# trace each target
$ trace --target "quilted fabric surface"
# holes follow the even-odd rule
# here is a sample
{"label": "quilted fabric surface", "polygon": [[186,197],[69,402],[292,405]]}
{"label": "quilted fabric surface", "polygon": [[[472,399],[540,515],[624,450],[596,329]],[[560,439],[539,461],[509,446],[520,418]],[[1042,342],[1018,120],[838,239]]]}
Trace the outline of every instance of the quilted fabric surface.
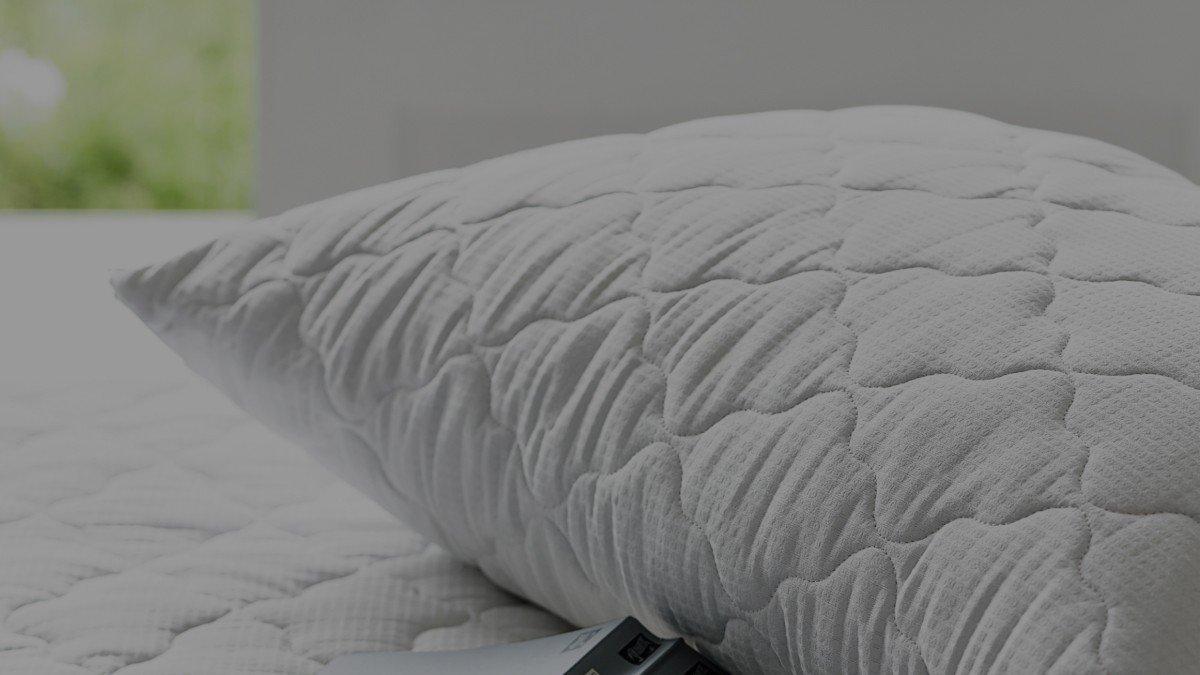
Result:
{"label": "quilted fabric surface", "polygon": [[497,589],[480,574],[398,524],[396,520],[203,385],[161,382],[16,386],[7,382],[0,394],[0,674],[313,674],[334,655],[357,651],[461,648],[527,639],[570,629],[564,622]]}
{"label": "quilted fabric surface", "polygon": [[373,188],[286,213],[164,263],[115,278],[121,297],[193,366],[252,412],[303,443],[334,470],[498,582],[582,625],[631,612],[656,629],[684,634],[726,665],[746,672],[1189,671],[1200,659],[1200,192],[1177,174],[1124,150],[1092,140],[1011,126],[967,113],[908,107],[867,107],[828,112],[794,111],[701,120],[651,132],[566,143]]}

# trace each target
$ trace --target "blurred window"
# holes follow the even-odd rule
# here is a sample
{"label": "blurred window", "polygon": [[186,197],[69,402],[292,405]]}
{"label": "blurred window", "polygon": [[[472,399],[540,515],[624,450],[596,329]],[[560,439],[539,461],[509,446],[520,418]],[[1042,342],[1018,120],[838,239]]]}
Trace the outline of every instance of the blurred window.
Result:
{"label": "blurred window", "polygon": [[252,205],[254,101],[254,3],[250,0],[0,0],[0,209],[249,209]]}

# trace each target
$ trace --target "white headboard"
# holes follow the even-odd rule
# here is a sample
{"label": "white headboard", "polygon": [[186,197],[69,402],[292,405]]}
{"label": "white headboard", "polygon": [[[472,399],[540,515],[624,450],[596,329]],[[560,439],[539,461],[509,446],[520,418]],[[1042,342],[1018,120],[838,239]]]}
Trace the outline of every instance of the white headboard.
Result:
{"label": "white headboard", "polygon": [[1200,176],[1200,7],[1198,0],[1012,0],[984,3],[943,0],[868,1],[752,0],[260,0],[260,211],[268,213],[348,189],[428,170],[453,166],[535,145],[602,133],[645,130],[695,117],[783,108],[831,108],[870,103],[909,103],[961,108],[1019,124],[1094,136],[1133,149],[1193,177]]}

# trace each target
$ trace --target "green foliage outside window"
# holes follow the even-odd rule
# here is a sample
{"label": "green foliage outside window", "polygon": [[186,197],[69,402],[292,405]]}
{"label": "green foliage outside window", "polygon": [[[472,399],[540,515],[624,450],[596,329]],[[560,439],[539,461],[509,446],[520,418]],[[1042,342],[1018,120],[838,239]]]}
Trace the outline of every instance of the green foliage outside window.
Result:
{"label": "green foliage outside window", "polygon": [[0,209],[243,209],[251,207],[253,162],[254,5],[250,0],[0,0]]}

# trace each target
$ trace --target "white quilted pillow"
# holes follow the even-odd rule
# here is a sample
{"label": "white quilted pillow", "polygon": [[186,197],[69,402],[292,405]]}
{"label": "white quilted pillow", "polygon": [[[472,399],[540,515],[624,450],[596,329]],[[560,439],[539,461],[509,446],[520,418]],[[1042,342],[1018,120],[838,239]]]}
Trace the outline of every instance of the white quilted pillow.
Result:
{"label": "white quilted pillow", "polygon": [[116,277],[117,292],[171,347],[244,407],[306,447],[352,483],[501,584],[583,625],[631,612],[655,629],[680,633],[738,671],[971,671],[1164,672],[1196,669],[1200,652],[1200,188],[1141,157],[1097,141],[1009,126],[976,115],[932,109],[874,106],[830,112],[796,111],[703,120],[660,130],[557,145],[364,190],[274,217],[159,265]]}

